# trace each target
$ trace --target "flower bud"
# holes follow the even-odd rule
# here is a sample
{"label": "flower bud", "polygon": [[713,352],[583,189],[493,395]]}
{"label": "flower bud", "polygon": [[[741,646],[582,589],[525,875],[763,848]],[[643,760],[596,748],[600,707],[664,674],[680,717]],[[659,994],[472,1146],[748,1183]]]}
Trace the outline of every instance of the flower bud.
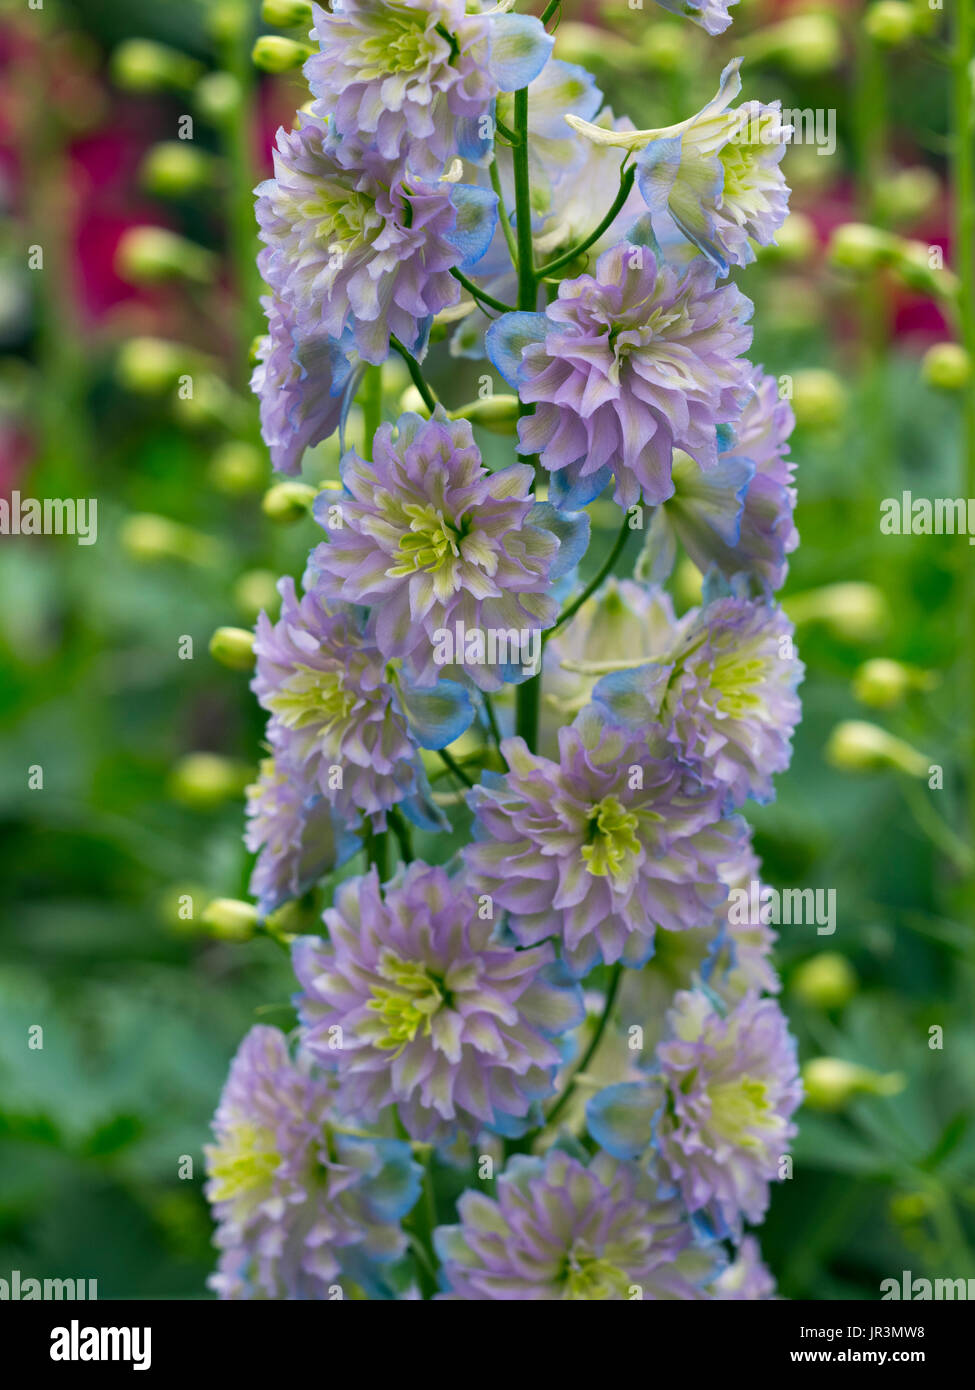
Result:
{"label": "flower bud", "polygon": [[262,569],[252,569],[241,574],[234,585],[233,594],[234,603],[243,618],[252,624],[263,610],[273,618],[277,613],[280,602],[280,597],[277,591],[277,580],[273,571]]}
{"label": "flower bud", "polygon": [[160,395],[172,389],[181,374],[187,371],[192,355],[183,345],[152,337],[136,337],[122,344],[117,355],[115,371],[118,382],[125,389],[134,393],[147,396]]}
{"label": "flower bud", "polygon": [[201,922],[208,930],[211,935],[221,940],[236,942],[242,942],[252,939],[258,930],[257,907],[244,901],[224,898],[218,898],[209,903],[202,913]]}
{"label": "flower bud", "polygon": [[[588,23],[565,20],[559,24],[556,34],[555,57],[560,60],[584,66],[601,65],[611,66],[616,72],[635,71],[647,59],[644,51],[603,28],[598,28]],[[653,29],[670,26],[654,24]]]}
{"label": "flower bud", "polygon": [[122,524],[120,531],[120,544],[130,558],[141,563],[165,560],[174,560],[204,566],[211,566],[224,560],[224,550],[221,542],[161,515],[144,513],[130,515]]}
{"label": "flower bud", "polygon": [[918,293],[938,298],[952,299],[958,294],[958,279],[950,270],[931,264],[932,249],[927,243],[915,240],[900,240],[895,243],[895,254],[892,266],[895,273],[906,286]]}
{"label": "flower bud", "polygon": [[519,416],[519,398],[514,395],[499,394],[476,400],[449,414],[452,420],[465,419],[501,435],[515,435]]}
{"label": "flower bud", "polygon": [[150,149],[141,166],[140,179],[144,189],[156,196],[170,198],[182,197],[212,186],[217,182],[220,164],[213,156],[197,148],[189,141],[176,140],[159,143]]}
{"label": "flower bud", "polygon": [[133,227],[123,234],[116,251],[115,266],[120,277],[134,285],[152,285],[179,279],[202,284],[210,283],[215,278],[216,258],[211,252],[164,228],[151,226]]}
{"label": "flower bud", "polygon": [[306,0],[263,0],[261,11],[262,20],[273,27],[285,29],[302,27],[307,33],[313,21],[312,5]]}
{"label": "flower bud", "polygon": [[272,74],[281,74],[301,67],[314,50],[307,44],[277,35],[263,35],[257,39],[252,51],[252,60],[259,69]]}
{"label": "flower bud", "polygon": [[840,1009],[855,995],[858,985],[857,976],[846,957],[837,952],[824,952],[799,965],[790,975],[790,987],[797,997],[810,1006],[824,1010]]}
{"label": "flower bud", "polygon": [[969,382],[971,375],[971,360],[967,352],[961,345],[950,342],[936,344],[929,348],[922,359],[921,372],[924,381],[935,388],[947,391],[957,391],[963,389]]}
{"label": "flower bud", "polygon": [[250,402],[243,399],[220,377],[210,372],[205,372],[193,377],[191,392],[176,394],[173,405],[174,413],[181,424],[188,429],[207,429],[215,426],[233,433],[246,431],[250,424]]}
{"label": "flower bud", "polygon": [[908,223],[916,221],[934,206],[940,191],[940,181],[933,171],[923,166],[900,170],[879,181],[875,191],[876,203],[885,220],[897,223]]}
{"label": "flower bud", "polygon": [[231,440],[220,446],[212,456],[208,470],[209,481],[216,490],[228,496],[237,497],[261,491],[265,483],[267,474],[267,464],[261,449],[242,440]]}
{"label": "flower bud", "polygon": [[237,78],[228,72],[216,71],[208,74],[197,83],[194,92],[194,104],[201,117],[215,125],[225,124],[233,120],[240,111],[242,96],[241,87]]}
{"label": "flower bud", "polygon": [[873,41],[886,47],[895,47],[903,45],[914,33],[914,10],[912,5],[902,0],[877,0],[867,10],[863,21],[866,32]]}
{"label": "flower bud", "polygon": [[225,626],[216,629],[210,640],[208,649],[212,657],[225,667],[235,670],[251,670],[255,664],[254,647],[254,633],[247,629]]}
{"label": "flower bud", "polygon": [[189,754],[180,759],[172,769],[167,780],[167,794],[181,804],[196,810],[211,810],[240,796],[253,779],[252,769],[246,765],[216,754],[199,752]]}
{"label": "flower bud", "polygon": [[198,912],[210,899],[210,891],[204,886],[197,883],[170,884],[163,892],[158,901],[160,919],[165,928],[175,935],[186,936],[195,934],[199,927]]}
{"label": "flower bud", "polygon": [[932,1213],[935,1203],[932,1195],[924,1191],[898,1192],[889,1199],[888,1208],[892,1222],[900,1226],[914,1225],[922,1221]]}
{"label": "flower bud", "polygon": [[811,1060],[802,1069],[802,1081],[805,1092],[805,1102],[810,1108],[833,1111],[842,1109],[858,1095],[892,1096],[900,1093],[906,1087],[906,1078],[900,1073],[881,1074],[870,1069],[838,1058],[823,1057]]}
{"label": "flower bud", "polygon": [[828,259],[833,266],[859,273],[869,273],[892,261],[896,252],[896,239],[882,229],[864,223],[850,222],[839,225],[833,232],[827,250]]}
{"label": "flower bud", "polygon": [[189,90],[197,80],[203,70],[198,62],[184,53],[151,40],[134,38],[120,43],[111,56],[111,76],[117,86],[130,93],[151,94],[167,91]]}
{"label": "flower bud", "polygon": [[674,577],[675,596],[681,606],[696,606],[702,602],[703,594],[703,574],[690,558],[683,555],[678,563]]}
{"label": "flower bud", "polygon": [[834,427],[841,422],[845,413],[847,398],[846,390],[838,375],[823,369],[806,369],[794,373],[792,407],[795,415],[797,426],[809,429],[825,429]]}
{"label": "flower bud", "polygon": [[308,515],[317,494],[315,487],[296,481],[285,481],[273,485],[264,495],[261,506],[265,515],[273,521],[284,524],[289,524],[303,519]]}
{"label": "flower bud", "polygon": [[802,76],[812,76],[833,70],[843,58],[843,43],[842,32],[835,16],[824,12],[795,15],[753,33],[742,46],[750,60],[773,58],[789,72]]}
{"label": "flower bud", "polygon": [[891,769],[916,777],[927,776],[930,764],[929,759],[909,744],[876,725],[865,721],[849,720],[836,725],[828,739],[825,752],[827,761],[839,770],[853,772],[873,772]]}
{"label": "flower bud", "polygon": [[[687,70],[689,53],[685,32],[679,23],[657,22],[648,27],[643,35],[639,51],[639,58],[645,66],[654,72],[662,74],[678,74]],[[603,43],[603,33],[599,32],[600,47]],[[636,54],[630,60],[632,66]]]}
{"label": "flower bud", "polygon": [[896,705],[911,691],[929,691],[938,683],[934,674],[888,658],[875,658],[863,663],[855,674],[853,681],[853,690],[857,699],[872,708],[885,709]]}
{"label": "flower bud", "polygon": [[776,240],[760,250],[761,259],[779,261],[793,264],[805,262],[816,251],[817,239],[814,224],[805,214],[795,212],[788,215],[776,234]]}
{"label": "flower bud", "polygon": [[808,622],[823,622],[835,636],[854,642],[874,640],[883,635],[889,625],[890,613],[886,598],[878,586],[854,581],[846,581],[789,597],[786,603],[787,611],[797,625]]}

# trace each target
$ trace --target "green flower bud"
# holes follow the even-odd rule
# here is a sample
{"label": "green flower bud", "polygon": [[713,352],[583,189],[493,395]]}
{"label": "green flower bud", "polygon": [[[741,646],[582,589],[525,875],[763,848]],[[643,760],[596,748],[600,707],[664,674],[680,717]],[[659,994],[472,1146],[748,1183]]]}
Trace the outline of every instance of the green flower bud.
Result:
{"label": "green flower bud", "polygon": [[836,17],[825,12],[798,14],[753,33],[741,46],[750,60],[773,58],[789,72],[803,76],[811,76],[832,71],[843,59],[843,41],[842,32]]}
{"label": "green flower bud", "polygon": [[760,248],[759,255],[763,260],[783,262],[793,264],[804,262],[810,258],[817,248],[817,238],[814,225],[806,215],[796,212],[790,214],[777,232],[775,241],[767,246]]}
{"label": "green flower bud", "polygon": [[230,669],[237,670],[251,670],[255,665],[254,646],[254,633],[246,629],[226,626],[215,629],[209,643],[209,651],[216,661]]}
{"label": "green flower bud", "polygon": [[839,770],[853,772],[873,772],[885,770],[896,770],[915,777],[927,777],[931,761],[919,751],[879,726],[865,721],[850,720],[839,723],[830,734],[825,750],[827,761]]}
{"label": "green flower bud", "polygon": [[306,0],[262,0],[261,15],[263,21],[273,27],[285,29],[302,27],[307,33],[313,21],[312,5]]}
{"label": "green flower bud", "polygon": [[639,48],[607,30],[582,22],[562,20],[556,32],[555,58],[583,66],[611,66],[616,72],[635,71],[647,57]]}
{"label": "green flower bud", "polygon": [[209,372],[192,377],[192,391],[177,393],[173,405],[174,413],[182,425],[189,429],[203,429],[215,426],[233,433],[245,433],[250,424],[250,403],[241,398],[223,379]]}
{"label": "green flower bud", "polygon": [[274,74],[281,74],[301,67],[314,50],[307,44],[277,35],[263,35],[257,39],[252,51],[252,61],[260,70]]}
{"label": "green flower bud", "polygon": [[224,898],[214,899],[205,909],[201,918],[202,925],[206,927],[211,935],[221,940],[236,942],[241,942],[253,939],[258,929],[257,907],[244,901]]}
{"label": "green flower bud", "polygon": [[805,1064],[801,1073],[805,1094],[805,1104],[814,1109],[834,1111],[843,1109],[852,1100],[859,1095],[892,1096],[900,1093],[906,1087],[906,1078],[900,1073],[881,1074],[864,1067],[836,1058],[816,1058]]}
{"label": "green flower bud", "polygon": [[132,514],[122,524],[119,535],[122,547],[130,558],[141,563],[165,560],[173,560],[208,567],[222,562],[225,557],[224,547],[219,541],[171,519],[155,514]]}
{"label": "green flower bud", "polygon": [[873,708],[884,709],[896,706],[910,691],[928,691],[934,688],[938,682],[936,674],[887,658],[875,658],[863,663],[854,676],[853,689],[856,699]]}
{"label": "green flower bud", "polygon": [[177,50],[147,39],[130,39],[120,44],[113,52],[110,65],[112,78],[116,85],[125,91],[142,94],[153,94],[164,91],[181,91],[190,89],[203,71],[201,64],[187,55]]}
{"label": "green flower bud", "polygon": [[850,580],[789,597],[785,605],[789,614],[797,625],[810,622],[822,622],[836,636],[856,643],[879,638],[887,630],[890,620],[889,606],[883,593],[877,586]]}
{"label": "green flower bud", "polygon": [[874,42],[887,47],[895,47],[903,45],[914,33],[914,10],[912,5],[901,0],[877,0],[867,10],[863,21],[866,32]]}
{"label": "green flower bud", "polygon": [[266,481],[267,467],[265,456],[259,448],[242,440],[231,440],[220,446],[212,456],[208,470],[209,481],[216,490],[228,496],[235,497],[243,496],[261,491]]}
{"label": "green flower bud", "polygon": [[836,427],[844,417],[847,401],[846,390],[838,375],[823,369],[805,369],[794,374],[792,405],[798,427],[813,429],[826,429]]}
{"label": "green flower bud", "polygon": [[[638,55],[652,72],[663,74],[678,74],[687,71],[689,57],[689,49],[684,29],[680,23],[659,22],[648,26],[642,38]],[[598,31],[600,45],[603,40],[603,33]],[[631,65],[638,54],[634,50]]]}
{"label": "green flower bud", "polygon": [[933,1212],[935,1203],[930,1193],[922,1191],[896,1193],[890,1199],[888,1208],[892,1222],[900,1226],[916,1225],[921,1222]]}
{"label": "green flower bud", "polygon": [[120,385],[125,389],[137,394],[149,396],[160,395],[174,388],[180,376],[190,369],[193,354],[183,345],[152,337],[138,337],[121,344],[116,360],[115,374]]}
{"label": "green flower bud", "polygon": [[934,206],[940,191],[940,181],[933,171],[923,166],[898,170],[879,182],[875,191],[877,205],[885,221],[900,223],[914,222]]}
{"label": "green flower bud", "polygon": [[253,779],[253,770],[248,766],[217,754],[198,752],[182,757],[171,770],[167,783],[167,794],[181,804],[196,810],[211,810],[230,800],[240,797]]}
{"label": "green flower bud", "polygon": [[696,606],[703,601],[703,574],[689,557],[683,555],[678,563],[674,577],[675,596],[682,607]]}
{"label": "green flower bud", "polygon": [[194,92],[194,102],[196,109],[201,116],[215,125],[224,125],[232,121],[238,114],[241,108],[242,92],[238,79],[228,72],[217,71],[208,74],[197,83]]}
{"label": "green flower bud", "polygon": [[155,196],[171,198],[182,197],[213,186],[218,180],[220,167],[219,162],[211,155],[195,147],[188,141],[175,140],[158,144],[150,149],[141,166],[140,179],[144,188]]}
{"label": "green flower bud", "polygon": [[185,883],[167,886],[159,898],[159,917],[165,928],[176,935],[185,936],[195,934],[199,928],[199,919],[203,908],[210,899],[210,892],[205,886],[195,883]]}
{"label": "green flower bud", "polygon": [[972,368],[971,360],[967,352],[961,345],[949,341],[933,345],[925,354],[921,366],[922,379],[929,385],[941,390],[956,391],[963,389],[970,381]]}
{"label": "green flower bud", "polygon": [[213,253],[182,237],[161,227],[145,226],[128,229],[123,235],[116,250],[115,267],[120,277],[134,285],[152,285],[180,279],[194,283],[205,284],[212,282],[216,274],[217,260]]}
{"label": "green flower bud", "polygon": [[276,588],[277,578],[273,571],[262,569],[248,570],[240,575],[234,586],[233,598],[238,610],[246,621],[253,623],[262,611],[267,612],[270,617],[275,618],[281,600]]}
{"label": "green flower bud", "polygon": [[514,395],[493,395],[472,402],[449,414],[452,420],[464,419],[502,435],[515,435],[519,416],[519,398]]}
{"label": "green flower bud", "polygon": [[890,264],[896,256],[897,240],[882,229],[863,223],[850,222],[838,226],[832,234],[827,251],[828,260],[835,267],[860,273],[869,273],[886,264]]}
{"label": "green flower bud", "polygon": [[931,264],[931,247],[926,243],[914,240],[901,240],[895,243],[895,255],[892,266],[896,274],[907,287],[918,293],[938,298],[950,299],[958,296],[958,278],[948,269]]}
{"label": "green flower bud", "polygon": [[856,974],[846,957],[837,952],[823,952],[798,966],[789,978],[791,988],[798,998],[812,1007],[824,1010],[841,1009],[856,993],[858,982]]}
{"label": "green flower bud", "polygon": [[262,510],[269,519],[282,524],[289,524],[303,519],[308,515],[317,495],[316,489],[306,484],[295,481],[287,481],[275,484],[267,490],[262,500]]}

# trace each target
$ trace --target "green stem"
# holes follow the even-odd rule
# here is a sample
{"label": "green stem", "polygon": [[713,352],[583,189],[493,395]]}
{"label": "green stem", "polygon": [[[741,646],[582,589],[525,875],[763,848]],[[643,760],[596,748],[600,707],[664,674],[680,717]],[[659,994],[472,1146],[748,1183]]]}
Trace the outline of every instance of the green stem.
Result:
{"label": "green stem", "polygon": [[562,0],[550,0],[541,17],[541,23],[546,24],[554,16],[561,6]]}
{"label": "green stem", "polygon": [[468,788],[473,787],[474,783],[467,775],[461,766],[451,754],[445,748],[437,750],[438,755],[454,776]]}
{"label": "green stem", "polygon": [[491,698],[486,692],[482,696],[486,716],[491,734],[495,745],[499,752],[501,751],[501,734]]}
{"label": "green stem", "polygon": [[388,821],[399,845],[401,861],[405,864],[410,863],[414,857],[411,828],[409,824],[401,814],[397,808],[392,808],[388,813]]}
{"label": "green stem", "polygon": [[513,266],[517,269],[518,261],[518,248],[505,203],[500,177],[500,172],[496,158],[492,158],[489,168],[489,172],[492,188],[498,198],[498,217],[509,252]]}
{"label": "green stem", "polygon": [[[955,198],[954,239],[955,270],[959,278],[959,324],[961,341],[971,360],[975,362],[975,163],[972,143],[973,101],[971,65],[975,43],[975,19],[973,15],[973,0],[955,0],[952,169]],[[967,716],[975,705],[975,568],[970,563],[966,568],[964,606],[966,630],[962,639],[962,650],[966,652],[962,709]],[[975,497],[975,391],[970,388],[964,394],[963,415],[962,496]],[[969,748],[968,837],[975,840],[975,750]]]}
{"label": "green stem", "polygon": [[564,1108],[574,1091],[579,1077],[586,1069],[592,1060],[601,1042],[619,991],[624,966],[618,962],[613,968],[603,1010],[586,1051],[574,1069],[569,1079],[567,1086],[546,1117],[545,1128],[550,1127]]}
{"label": "green stem", "polygon": [[365,374],[361,394],[361,405],[363,414],[364,436],[364,456],[367,461],[372,461],[375,435],[382,422],[383,397],[382,366],[369,366]]}
{"label": "green stem", "polygon": [[428,410],[433,414],[438,400],[425,380],[419,364],[410,352],[395,336],[391,336],[390,341],[392,347],[403,359],[406,365],[413,383],[419,392]]}
{"label": "green stem", "polygon": [[541,689],[541,672],[517,686],[516,705],[516,735],[524,739],[531,752],[536,752],[537,744]]}
{"label": "green stem", "polygon": [[534,311],[537,285],[533,254],[528,135],[528,89],[523,88],[514,93],[514,118],[517,141],[512,150],[514,168],[516,232],[518,255],[518,309]]}
{"label": "green stem", "polygon": [[220,124],[220,134],[230,170],[230,183],[228,213],[230,245],[238,315],[238,347],[240,384],[245,384],[250,372],[250,348],[261,322],[259,302],[261,281],[257,268],[257,255],[260,248],[254,209],[254,188],[258,178],[254,152],[252,118],[256,85],[256,72],[250,56],[253,39],[253,17],[249,7],[241,7],[238,23],[227,37],[223,56],[225,68],[237,84],[240,105]]}
{"label": "green stem", "polygon": [[579,244],[540,268],[537,273],[539,278],[547,278],[586,252],[608,229],[623,207],[632,189],[635,176],[635,167],[630,167],[621,176],[620,188],[610,209],[594,230]]}
{"label": "green stem", "polygon": [[476,285],[458,269],[454,268],[450,273],[475,299],[503,313],[511,312],[513,307],[494,297]]}
{"label": "green stem", "polygon": [[621,529],[613,546],[606,559],[595,576],[572,602],[563,610],[554,626],[543,634],[543,644],[571,619],[585,602],[600,586],[613,569],[618,558],[625,546],[629,533],[629,515],[624,513]]}
{"label": "green stem", "polygon": [[385,883],[389,876],[389,831],[376,833],[371,828],[366,831],[365,845],[368,865],[376,867],[380,883]]}

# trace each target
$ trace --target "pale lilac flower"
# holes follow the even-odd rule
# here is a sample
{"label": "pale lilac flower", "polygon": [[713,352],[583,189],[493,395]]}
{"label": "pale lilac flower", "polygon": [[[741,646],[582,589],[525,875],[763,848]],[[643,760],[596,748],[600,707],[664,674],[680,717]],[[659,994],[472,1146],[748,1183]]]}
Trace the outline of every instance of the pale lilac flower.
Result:
{"label": "pale lilac flower", "polygon": [[728,10],[739,0],[655,0],[658,5],[672,13],[686,17],[712,35],[723,33],[733,22]]}
{"label": "pale lilac flower", "polygon": [[747,323],[752,306],[733,285],[717,286],[715,272],[701,257],[681,271],[659,261],[648,248],[622,242],[599,257],[594,274],[560,282],[558,297],[543,314],[514,313],[501,316],[487,333],[488,353],[498,369],[536,409],[519,422],[519,452],[539,455],[542,466],[552,471],[552,494],[561,505],[581,506],[592,500],[615,477],[614,499],[627,508],[642,499],[654,505],[672,495],[671,468],[674,448],[684,449],[706,470],[718,465],[718,427],[740,416],[749,368],[742,356],[752,338]]}
{"label": "pale lilac flower", "polygon": [[749,1235],[744,1238],[739,1246],[735,1260],[723,1270],[712,1286],[712,1298],[723,1301],[767,1301],[776,1297],[776,1284],[774,1278],[762,1259],[759,1244],[755,1237]]}
{"label": "pale lilac flower", "polygon": [[221,1297],[239,1299],[326,1299],[347,1281],[377,1293],[383,1266],[403,1253],[407,1244],[398,1224],[419,1196],[419,1171],[406,1144],[395,1140],[359,1138],[335,1128],[331,1080],[311,1076],[306,1065],[292,1063],[284,1036],[275,1027],[255,1026],[245,1037],[234,1060],[213,1122],[215,1142],[205,1148],[208,1181],[205,1190],[217,1221],[216,1242],[222,1252],[217,1273],[208,1281]]}
{"label": "pale lilac flower", "polygon": [[491,190],[445,181],[431,183],[409,174],[354,138],[338,139],[326,123],[303,114],[298,130],[279,130],[274,157],[274,177],[258,186],[257,213],[261,237],[268,249],[261,257],[262,272],[275,293],[287,304],[301,335],[323,334],[340,341],[349,332],[361,358],[379,364],[388,356],[391,334],[412,351],[424,351],[433,316],[460,299],[460,286],[449,271],[476,263],[490,242],[497,214],[497,199]]}
{"label": "pale lilac flower", "polygon": [[676,1201],[662,1199],[651,1179],[631,1164],[618,1163],[602,1153],[586,1164],[555,1148],[542,1158],[517,1155],[497,1181],[497,1197],[470,1190],[458,1202],[459,1225],[438,1228],[435,1238],[449,1300],[604,1301],[708,1299],[706,1286],[721,1266],[720,1250],[699,1242]]}
{"label": "pale lilac flower", "polygon": [[586,1107],[589,1130],[605,1150],[621,1159],[634,1159],[652,1148],[659,1173],[675,1185],[687,1210],[711,1223],[717,1235],[740,1235],[743,1217],[754,1224],[763,1218],[769,1202],[769,1184],[780,1177],[780,1164],[797,1129],[790,1119],[802,1098],[795,1044],[778,1003],[749,994],[724,1013],[703,989],[680,991],[668,1016],[668,1038],[658,1046],[653,1076],[645,1083],[622,1083],[599,1092]]}
{"label": "pale lilac flower", "polygon": [[729,106],[741,90],[740,57],[726,66],[716,96],[688,120],[660,129],[623,132],[610,131],[588,123],[571,114],[565,117],[572,127],[595,142],[637,152],[637,182],[647,204],[655,233],[662,236],[671,220],[694,246],[712,261],[721,274],[726,274],[730,265],[747,265],[756,258],[751,241],[767,246],[787,216],[789,191],[780,167],[793,127],[783,125],[780,103],[748,102],[731,111]]}
{"label": "pale lilac flower", "polygon": [[260,403],[261,432],[275,470],[293,476],[300,474],[303,452],[329,437],[340,425],[361,374],[361,367],[353,365],[354,349],[348,332],[344,344],[321,333],[304,335],[298,331],[288,307],[274,294],[261,298],[268,320],[268,334],[261,339],[250,384]]}
{"label": "pale lilac flower", "polygon": [[338,1100],[344,1114],[372,1121],[394,1103],[400,1120],[413,1139],[447,1141],[462,1132],[472,1138],[484,1129],[514,1135],[539,1122],[537,1102],[551,1094],[562,1053],[553,1038],[582,1021],[582,996],[555,968],[551,943],[522,951],[494,940],[492,919],[464,880],[449,878],[445,870],[414,861],[381,890],[377,872],[343,883],[324,917],[329,941],[299,936],[294,945],[294,966],[303,990],[297,1001],[309,1052],[338,1073]]}
{"label": "pale lilac flower", "polygon": [[342,477],[348,495],[339,502],[341,524],[328,525],[332,502],[316,508],[316,516],[329,531],[329,542],[317,548],[312,564],[340,600],[373,607],[370,633],[385,660],[402,660],[412,681],[430,688],[444,675],[468,680],[483,690],[496,690],[505,680],[522,681],[531,672],[522,657],[540,648],[541,631],[554,623],[559,611],[552,584],[578,562],[588,540],[588,518],[567,517],[532,497],[533,470],[520,464],[490,474],[484,467],[468,421],[450,421],[439,407],[430,421],[410,413],[377,431],[371,463],[351,452],[342,460]]}
{"label": "pale lilac flower", "polygon": [[675,751],[713,785],[725,788],[737,807],[749,796],[768,801],[774,794],[772,774],[785,770],[791,758],[791,735],[802,713],[796,690],[805,670],[793,647],[794,627],[781,608],[731,597],[717,600],[685,616],[676,629],[673,647],[666,657],[603,677],[595,687],[593,699],[632,731],[649,730],[656,739],[659,727]]}
{"label": "pale lilac flower", "polygon": [[339,132],[373,141],[382,156],[436,179],[454,155],[483,163],[492,150],[494,103],[499,92],[524,88],[538,75],[554,44],[536,17],[509,13],[508,7],[463,0],[336,0],[330,11],[315,5],[313,35],[321,48],[305,64],[305,75],[316,98],[315,110],[333,119]]}
{"label": "pale lilac flower", "polygon": [[554,935],[561,940],[564,959],[579,978],[600,961],[640,966],[651,956],[656,928],[678,931],[710,921],[728,894],[716,867],[734,856],[744,834],[741,821],[722,819],[724,797],[668,753],[658,756],[648,750],[645,728],[634,733],[609,723],[593,705],[559,734],[559,762],[533,755],[521,738],[505,739],[501,747],[510,770],[505,777],[489,774],[467,796],[475,815],[475,841],[464,853],[479,893],[489,894],[522,944],[531,945]]}

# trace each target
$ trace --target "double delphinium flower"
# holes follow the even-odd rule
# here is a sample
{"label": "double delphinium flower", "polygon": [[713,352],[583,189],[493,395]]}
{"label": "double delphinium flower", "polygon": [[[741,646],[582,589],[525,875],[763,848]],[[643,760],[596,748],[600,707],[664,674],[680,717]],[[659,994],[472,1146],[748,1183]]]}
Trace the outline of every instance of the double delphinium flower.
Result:
{"label": "double delphinium flower", "polygon": [[[268,326],[252,381],[274,469],[298,477],[306,451],[338,433],[341,487],[323,486],[312,509],[319,528],[301,583],[282,579],[280,616],[257,621],[253,690],[267,713],[266,754],[247,800],[258,922],[291,947],[298,1028],[290,1043],[273,1028],[252,1029],[232,1066],[207,1160],[222,1257],[213,1285],[223,1297],[589,1300],[769,1298],[775,1291],[752,1235],[787,1158],[799,1096],[794,1047],[779,1005],[769,926],[731,906],[761,873],[742,813],[788,765],[801,671],[790,623],[774,600],[796,542],[790,412],[774,378],[748,362],[751,304],[725,276],[776,235],[789,195],[779,166],[787,137],[776,104],[731,106],[741,86],[737,59],[705,109],[666,130],[644,131],[606,105],[589,73],[552,55],[553,4],[542,19],[476,0],[347,0],[315,11],[309,104],[277,139],[274,175],[257,189]],[[491,360],[518,398],[463,401],[456,362],[435,395],[426,372],[434,353]],[[705,574],[701,607],[680,613],[668,588],[681,549]],[[617,543],[591,555],[589,505],[603,495],[620,509]],[[383,398],[383,366],[393,355],[408,369],[416,399],[405,413]],[[507,458],[481,451],[480,422],[518,431]],[[727,27],[727,5],[684,8],[709,33]],[[630,578],[621,559],[634,530],[645,540]],[[287,934],[324,906],[322,934]],[[346,424],[355,403],[365,431],[347,448]]]}

